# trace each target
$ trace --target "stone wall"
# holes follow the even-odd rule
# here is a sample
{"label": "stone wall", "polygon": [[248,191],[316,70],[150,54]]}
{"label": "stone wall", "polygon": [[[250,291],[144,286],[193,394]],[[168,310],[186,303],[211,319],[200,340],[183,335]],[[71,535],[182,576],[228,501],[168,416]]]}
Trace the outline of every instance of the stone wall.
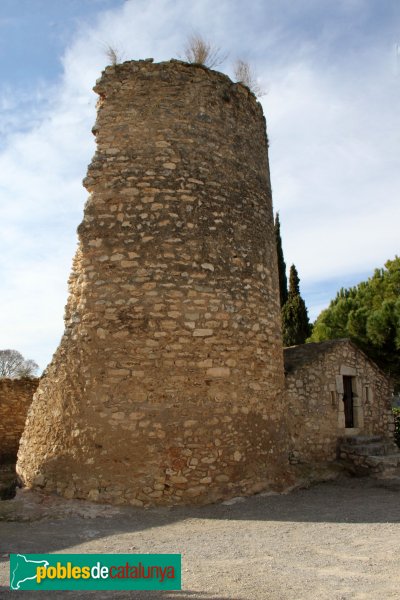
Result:
{"label": "stone wall", "polygon": [[[293,347],[285,349],[286,391],[286,398],[288,409],[288,424],[290,435],[290,453],[292,462],[315,463],[334,460],[337,455],[338,439],[347,434],[382,434],[392,438],[394,429],[391,408],[392,385],[388,377],[354,345],[348,340],[344,339]],[[345,429],[343,395],[343,375],[351,376],[353,383],[355,428]]]}
{"label": "stone wall", "polygon": [[79,230],[79,247],[73,264],[63,338],[36,395],[19,452],[18,472],[26,484],[69,497],[138,505],[206,502],[268,488],[280,489],[289,482],[283,393],[284,379],[277,271],[265,122],[260,104],[248,89],[218,72],[177,61],[155,64],[150,61],[134,61],[107,68],[94,89],[99,94],[98,117],[93,129],[98,146],[84,183],[90,194]]}
{"label": "stone wall", "polygon": [[19,443],[25,424],[27,413],[33,397],[39,382],[37,378],[11,379],[0,379],[0,461],[15,458],[17,453]]}

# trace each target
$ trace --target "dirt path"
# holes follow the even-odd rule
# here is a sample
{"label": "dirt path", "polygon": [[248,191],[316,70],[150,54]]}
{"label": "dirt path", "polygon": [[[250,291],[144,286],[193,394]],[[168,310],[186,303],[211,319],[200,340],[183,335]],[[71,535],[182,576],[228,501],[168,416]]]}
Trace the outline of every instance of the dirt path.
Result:
{"label": "dirt path", "polygon": [[[319,485],[283,496],[257,496],[232,503],[198,508],[181,508],[141,510],[129,508],[120,509],[47,499],[40,505],[28,499],[0,503],[0,516],[18,505],[27,519],[42,518],[25,522],[0,521],[0,598],[74,598],[176,600],[387,600],[400,598],[400,491],[379,487],[371,481],[347,479]],[[182,553],[183,591],[179,592],[14,592],[8,592],[8,552],[136,553],[173,552]]]}

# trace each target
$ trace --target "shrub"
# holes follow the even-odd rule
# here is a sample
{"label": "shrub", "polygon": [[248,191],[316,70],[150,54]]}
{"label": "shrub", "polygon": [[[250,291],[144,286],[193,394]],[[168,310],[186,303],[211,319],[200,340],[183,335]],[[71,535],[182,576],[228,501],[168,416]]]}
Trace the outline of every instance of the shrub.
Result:
{"label": "shrub", "polygon": [[220,48],[207,41],[199,34],[193,34],[188,37],[184,50],[184,56],[187,62],[194,64],[201,64],[211,69],[223,63],[227,56],[221,54]]}
{"label": "shrub", "polygon": [[111,65],[115,67],[116,65],[121,63],[123,59],[123,54],[119,49],[118,47],[110,44],[105,44],[104,47],[104,52],[110,64]]}
{"label": "shrub", "polygon": [[259,84],[256,76],[248,62],[239,59],[237,60],[234,68],[234,72],[236,80],[241,83],[247,86],[255,95],[259,97],[264,95],[265,93]]}

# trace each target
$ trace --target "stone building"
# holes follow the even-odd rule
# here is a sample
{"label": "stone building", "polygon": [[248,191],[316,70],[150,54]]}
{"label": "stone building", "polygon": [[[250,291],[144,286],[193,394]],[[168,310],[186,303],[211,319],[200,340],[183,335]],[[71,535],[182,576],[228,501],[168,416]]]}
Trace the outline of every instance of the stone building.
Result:
{"label": "stone building", "polygon": [[364,435],[378,435],[393,438],[393,418],[391,410],[391,396],[393,387],[389,378],[358,348],[349,339],[341,339],[284,348],[284,354],[288,427],[290,433],[289,450],[291,461],[315,464],[336,459],[338,450],[338,441],[345,436]]}
{"label": "stone building", "polygon": [[284,377],[277,270],[265,122],[261,106],[249,90],[220,73],[178,61],[155,64],[151,61],[133,61],[107,68],[94,88],[99,96],[97,121],[93,129],[98,147],[84,183],[89,193],[70,280],[64,335],[33,400],[19,450],[18,473],[26,485],[72,497],[135,505],[207,502],[239,494],[249,494],[266,488],[281,489],[292,482],[287,460],[287,435],[284,399]]}

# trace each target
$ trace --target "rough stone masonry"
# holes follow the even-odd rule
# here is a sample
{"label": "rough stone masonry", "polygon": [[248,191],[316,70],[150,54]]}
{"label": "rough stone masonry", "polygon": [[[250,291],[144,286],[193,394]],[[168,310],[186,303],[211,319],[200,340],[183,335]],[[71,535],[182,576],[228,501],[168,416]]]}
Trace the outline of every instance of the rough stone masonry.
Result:
{"label": "rough stone masonry", "polygon": [[0,378],[0,466],[3,461],[15,460],[17,453],[20,438],[24,429],[26,415],[29,407],[32,401],[32,397],[38,386],[39,380],[36,378],[28,378],[16,379]]}
{"label": "rough stone masonry", "polygon": [[150,60],[126,62],[106,69],[94,88],[99,96],[97,121],[93,129],[98,146],[84,182],[89,196],[79,230],[79,246],[74,261],[62,340],[33,400],[19,452],[18,472],[25,485],[69,497],[141,506],[152,504],[203,503],[269,488],[280,489],[288,483],[287,446],[283,399],[284,377],[277,272],[265,122],[260,104],[249,90],[220,73],[178,61],[156,64]]}

